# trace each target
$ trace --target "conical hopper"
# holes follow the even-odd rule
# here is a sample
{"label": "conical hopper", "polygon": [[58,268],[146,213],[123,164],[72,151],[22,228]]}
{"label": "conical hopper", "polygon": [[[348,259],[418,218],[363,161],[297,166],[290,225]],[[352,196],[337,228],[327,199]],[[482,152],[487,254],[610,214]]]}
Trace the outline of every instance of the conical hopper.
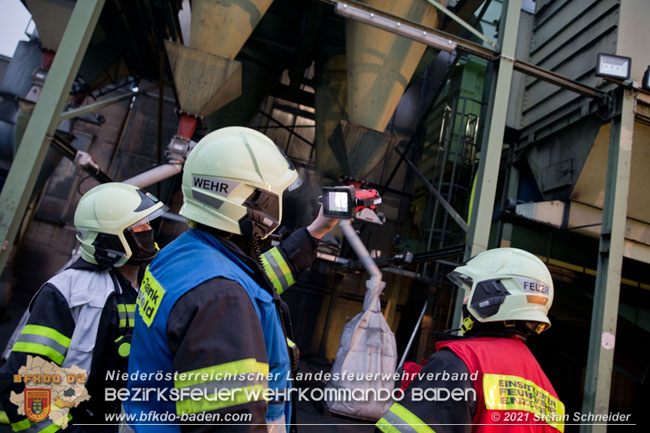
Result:
{"label": "conical hopper", "polygon": [[315,83],[315,161],[317,169],[322,175],[336,180],[340,175],[340,167],[329,143],[329,139],[341,120],[347,120],[346,66],[346,60],[345,55],[337,55],[330,58],[316,75]]}
{"label": "conical hopper", "polygon": [[[346,23],[346,41],[349,117],[350,122],[379,131],[384,131],[426,48],[426,45],[347,18]],[[435,27],[437,19],[436,9],[424,0],[399,1],[389,0],[366,0],[362,2],[375,8],[429,27]]]}
{"label": "conical hopper", "polygon": [[329,141],[333,153],[341,169],[341,174],[357,179],[364,180],[384,159],[390,150],[401,141],[401,137],[387,134],[342,120],[334,131]]}
{"label": "conical hopper", "polygon": [[25,0],[25,3],[31,14],[37,29],[43,48],[48,50],[57,51],[59,45],[75,4],[73,0]]}
{"label": "conical hopper", "polygon": [[242,72],[241,63],[236,61],[211,54],[173,42],[165,41],[166,48],[179,101],[182,110],[199,116],[207,116],[234,99],[241,95],[241,76]]}
{"label": "conical hopper", "polygon": [[233,59],[237,55],[252,32],[268,9],[273,0],[192,0],[192,11],[190,41],[190,47],[229,59]]}

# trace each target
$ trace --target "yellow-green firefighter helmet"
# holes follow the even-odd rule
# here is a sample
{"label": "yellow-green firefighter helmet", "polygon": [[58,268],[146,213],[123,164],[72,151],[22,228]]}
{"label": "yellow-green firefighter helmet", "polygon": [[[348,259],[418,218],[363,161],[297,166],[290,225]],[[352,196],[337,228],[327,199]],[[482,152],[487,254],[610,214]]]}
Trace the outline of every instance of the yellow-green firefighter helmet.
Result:
{"label": "yellow-green firefighter helmet", "polygon": [[162,214],[166,208],[156,197],[133,186],[122,183],[112,182],[96,186],[82,196],[75,212],[74,222],[77,233],[77,238],[82,247],[81,257],[87,262],[107,267],[119,267],[129,261],[133,263],[150,260],[156,252],[152,250],[153,242],[152,233],[147,233],[144,239],[134,228],[152,220]]}
{"label": "yellow-green firefighter helmet", "polygon": [[227,127],[212,132],[199,141],[188,157],[183,170],[182,187],[184,203],[179,213],[189,220],[230,233],[263,239],[273,232],[280,224],[282,215],[282,195],[287,190],[292,190],[300,185],[300,178],[294,166],[273,141],[263,134],[253,129],[242,127]]}
{"label": "yellow-green firefighter helmet", "polygon": [[540,332],[550,327],[548,312],[553,302],[554,290],[551,274],[543,262],[531,253],[515,248],[497,248],[482,252],[449,274],[450,280],[465,290],[467,298],[467,308],[472,317],[479,322],[510,322],[514,321],[537,322],[536,332]]}

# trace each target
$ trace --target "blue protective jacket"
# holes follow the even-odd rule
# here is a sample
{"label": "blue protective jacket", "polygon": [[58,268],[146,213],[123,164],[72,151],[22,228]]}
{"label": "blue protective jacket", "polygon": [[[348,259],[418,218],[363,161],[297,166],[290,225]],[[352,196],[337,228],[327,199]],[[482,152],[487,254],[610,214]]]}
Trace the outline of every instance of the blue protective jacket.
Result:
{"label": "blue protective jacket", "polygon": [[[270,392],[266,415],[267,422],[285,417],[287,424],[291,418],[291,407],[284,393],[289,387],[291,368],[284,329],[270,287],[264,288],[252,269],[214,237],[207,233],[197,229],[186,232],[162,250],[148,268],[145,274],[138,299],[138,309],[129,362],[129,382],[130,398],[123,403],[127,414],[150,414],[143,424],[133,423],[135,431],[181,431],[177,423],[184,422],[188,415],[232,408],[236,411],[238,405],[261,399],[254,392],[265,389],[280,391],[279,397]],[[244,289],[256,313],[263,336],[267,359],[245,359],[214,364],[194,371],[174,371],[174,355],[169,347],[168,334],[170,313],[179,299],[198,286],[215,278],[222,278],[236,282]],[[241,393],[222,399],[215,393],[217,389],[243,389],[254,393],[245,395]],[[213,335],[202,337],[218,339],[220,332],[237,332],[237,329],[214,329]],[[218,374],[246,375],[244,379],[231,380]],[[137,392],[142,398],[146,389],[155,389],[149,392],[149,398],[133,399]],[[240,339],[248,339],[248,335],[241,335]],[[189,391],[197,392],[191,397]],[[146,423],[157,423],[147,427]]]}

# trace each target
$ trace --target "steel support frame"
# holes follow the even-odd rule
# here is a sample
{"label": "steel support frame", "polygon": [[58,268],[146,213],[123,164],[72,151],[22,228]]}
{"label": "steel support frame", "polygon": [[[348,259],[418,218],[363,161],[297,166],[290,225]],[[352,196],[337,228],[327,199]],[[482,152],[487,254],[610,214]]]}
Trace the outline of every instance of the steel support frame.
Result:
{"label": "steel support frame", "polygon": [[67,101],[70,89],[74,80],[104,4],[106,0],[85,0],[76,2],[47,78],[15,157],[0,196],[0,270],[4,268],[10,253],[24,214],[32,194],[33,189],[51,139],[60,121],[60,116]]}
{"label": "steel support frame", "polygon": [[[628,198],[635,114],[636,96],[637,91],[632,87],[625,87],[619,99],[622,113],[611,121],[611,128],[602,223],[598,254],[597,272],[593,304],[585,384],[583,399],[583,413],[607,414],[609,407],[619,301]],[[606,432],[607,426],[603,424],[595,425],[583,424],[580,428],[580,433]]]}
{"label": "steel support frame", "polygon": [[62,121],[74,118],[90,112],[95,111],[126,99],[135,97],[141,94],[147,93],[147,92],[155,89],[159,86],[151,86],[146,89],[140,90],[135,92],[131,91],[127,93],[90,104],[85,105],[80,107],[63,112],[59,117],[59,121]]}
{"label": "steel support frame", "polygon": [[467,232],[469,228],[467,224],[460,214],[455,209],[444,197],[431,183],[421,171],[417,167],[413,162],[406,158],[405,154],[396,149],[395,149],[411,169],[418,177],[425,186],[447,212],[450,216],[460,227],[463,231]]}
{"label": "steel support frame", "polygon": [[[502,50],[501,54],[495,49],[486,47],[455,35],[433,28],[428,27],[420,24],[369,6],[356,0],[320,0],[326,3],[337,4],[347,4],[385,18],[404,23],[421,31],[447,39],[457,45],[457,50],[483,58],[492,61],[496,59],[501,55],[506,54]],[[572,80],[552,71],[540,67],[514,58],[514,52],[510,59],[514,65],[514,69],[530,76],[588,97],[603,101],[607,101],[607,94],[596,88],[583,84],[576,80]]]}
{"label": "steel support frame", "polygon": [[428,0],[426,1],[435,7],[465,29],[477,37],[484,41],[489,45],[494,48],[496,48],[494,43],[490,41],[487,37],[475,28],[458,16],[437,1],[435,0]]}
{"label": "steel support frame", "polygon": [[[495,79],[490,82],[490,96],[487,117],[488,123],[483,137],[474,198],[472,208],[464,258],[466,260],[487,249],[489,238],[495,201],[500,162],[504,138],[513,71],[516,46],[516,38],[511,35],[518,35],[521,6],[522,0],[508,0],[504,23],[499,30],[501,54],[498,60],[498,68]],[[460,327],[462,307],[465,293],[457,292],[456,296],[452,326]],[[503,37],[509,34],[512,37]]]}

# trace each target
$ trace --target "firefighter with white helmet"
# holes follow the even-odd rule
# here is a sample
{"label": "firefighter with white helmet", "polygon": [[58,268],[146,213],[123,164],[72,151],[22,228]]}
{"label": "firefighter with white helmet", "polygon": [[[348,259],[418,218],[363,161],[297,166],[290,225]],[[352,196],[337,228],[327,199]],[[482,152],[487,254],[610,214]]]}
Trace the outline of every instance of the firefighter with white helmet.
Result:
{"label": "firefighter with white helmet", "polygon": [[74,222],[81,248],[81,257],[70,266],[47,281],[39,290],[30,303],[28,320],[18,335],[6,363],[2,368],[2,403],[9,417],[14,431],[54,432],[62,427],[61,423],[54,424],[50,418],[36,423],[17,413],[17,406],[8,400],[12,391],[20,395],[29,384],[13,383],[12,377],[28,362],[29,357],[39,357],[65,368],[76,366],[84,370],[87,378],[85,386],[91,398],[70,410],[68,431],[117,431],[118,425],[106,425],[106,414],[120,415],[120,402],[104,400],[104,389],[125,387],[124,380],[106,381],[106,371],[126,370],[134,321],[139,272],[157,253],[152,227],[148,224],[164,212],[166,207],[152,195],[130,185],[119,183],[107,183],[95,187],[82,196],[75,212]]}
{"label": "firefighter with white helmet", "polygon": [[[210,431],[288,431],[292,416],[288,391],[292,369],[298,363],[286,306],[278,295],[295,282],[297,274],[314,261],[317,241],[336,225],[336,221],[320,214],[308,227],[295,232],[274,247],[262,253],[262,241],[270,236],[281,223],[283,194],[300,186],[300,178],[292,163],[268,137],[252,129],[241,127],[227,127],[208,134],[194,148],[184,165],[182,187],[184,203],[179,213],[187,219],[191,229],[164,248],[147,269],[140,291],[129,372],[142,375],[128,383],[129,389],[154,388],[167,390],[181,397],[177,399],[124,402],[127,414],[152,413],[161,414],[172,413],[190,420],[209,411],[220,415],[236,413],[250,414],[251,418],[244,424],[210,426]],[[133,424],[135,431],[181,432],[179,424],[149,425]],[[205,431],[205,426],[183,425],[182,432]],[[160,372],[166,376],[162,381],[150,380],[146,374]],[[201,399],[191,399],[191,392],[200,393]],[[260,391],[269,391],[268,402]]]}
{"label": "firefighter with white helmet", "polygon": [[[552,278],[545,264],[531,253],[515,248],[496,248],[479,254],[447,275],[467,295],[463,309],[462,338],[446,333],[437,335],[436,350],[407,389],[403,400],[392,405],[390,409],[377,423],[377,430],[384,432],[410,432],[417,424],[417,431],[430,433],[465,432],[563,432],[564,407],[553,387],[525,343],[528,335],[541,333],[550,327],[548,312],[553,302],[554,290]],[[436,389],[474,391],[464,393],[465,398],[440,401],[418,400],[417,393],[430,388]]]}

